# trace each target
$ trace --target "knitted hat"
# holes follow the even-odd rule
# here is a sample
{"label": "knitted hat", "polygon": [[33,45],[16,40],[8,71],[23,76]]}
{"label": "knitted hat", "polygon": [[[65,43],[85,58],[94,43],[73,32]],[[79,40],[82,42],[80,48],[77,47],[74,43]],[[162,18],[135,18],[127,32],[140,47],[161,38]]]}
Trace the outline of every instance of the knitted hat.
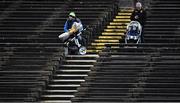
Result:
{"label": "knitted hat", "polygon": [[69,15],[69,16],[76,17],[75,13],[74,12],[70,12]]}

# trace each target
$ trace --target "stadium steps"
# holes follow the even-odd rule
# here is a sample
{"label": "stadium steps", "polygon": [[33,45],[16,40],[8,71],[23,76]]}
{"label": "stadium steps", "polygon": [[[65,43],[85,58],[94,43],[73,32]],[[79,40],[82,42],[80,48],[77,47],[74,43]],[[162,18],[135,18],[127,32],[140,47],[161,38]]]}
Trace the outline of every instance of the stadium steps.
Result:
{"label": "stadium steps", "polygon": [[46,103],[56,102],[61,103],[71,102],[71,98],[75,97],[74,96],[74,93],[78,92],[77,89],[77,88],[81,86],[80,84],[83,82],[85,82],[84,78],[88,76],[88,74],[91,70],[91,69],[94,65],[95,62],[96,64],[96,58],[98,58],[98,55],[93,54],[89,55],[67,55],[62,64],[59,68],[54,75],[52,81],[51,79],[46,89],[42,94],[42,100]]}
{"label": "stadium steps", "polygon": [[101,51],[103,50],[101,49],[104,49],[106,44],[120,44],[118,43],[122,42],[124,35],[125,30],[126,32],[126,27],[127,25],[130,21],[130,17],[132,12],[132,8],[121,8],[115,17],[106,27],[101,34],[102,35],[97,36],[88,47],[87,53],[94,54],[92,53],[97,53]]}
{"label": "stadium steps", "polygon": [[155,1],[156,0],[153,0],[149,9],[149,13],[145,27],[144,32],[144,34],[145,42],[152,43],[180,43],[179,28],[180,23],[179,20],[179,13],[180,5],[178,0],[171,0],[173,1],[167,0],[163,2],[159,0]]}

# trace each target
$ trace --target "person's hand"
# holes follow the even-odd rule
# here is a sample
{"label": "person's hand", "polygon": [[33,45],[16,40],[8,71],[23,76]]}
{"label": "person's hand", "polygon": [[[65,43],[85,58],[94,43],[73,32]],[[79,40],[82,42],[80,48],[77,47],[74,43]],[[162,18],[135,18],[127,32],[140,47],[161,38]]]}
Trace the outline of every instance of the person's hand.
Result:
{"label": "person's hand", "polygon": [[137,14],[135,17],[135,19],[138,19],[139,18]]}

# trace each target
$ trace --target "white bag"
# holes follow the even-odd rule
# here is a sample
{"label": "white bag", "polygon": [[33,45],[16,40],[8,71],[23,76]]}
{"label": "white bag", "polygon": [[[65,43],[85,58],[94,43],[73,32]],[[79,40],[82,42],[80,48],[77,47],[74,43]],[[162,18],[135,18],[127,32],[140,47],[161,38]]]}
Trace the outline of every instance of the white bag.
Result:
{"label": "white bag", "polygon": [[64,32],[66,33],[63,33],[59,35],[59,39],[63,41],[63,42],[67,39],[68,39],[70,35],[69,32]]}
{"label": "white bag", "polygon": [[73,26],[77,29],[75,30],[79,30],[80,33],[83,29],[83,25],[80,23],[74,22]]}

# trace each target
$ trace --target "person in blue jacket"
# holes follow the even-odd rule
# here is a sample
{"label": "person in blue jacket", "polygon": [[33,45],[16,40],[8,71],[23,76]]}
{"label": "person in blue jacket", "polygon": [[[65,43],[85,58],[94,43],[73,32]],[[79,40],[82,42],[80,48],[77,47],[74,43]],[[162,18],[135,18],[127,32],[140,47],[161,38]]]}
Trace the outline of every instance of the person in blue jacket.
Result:
{"label": "person in blue jacket", "polygon": [[71,28],[75,21],[76,22],[81,23],[81,20],[78,18],[77,18],[75,13],[74,12],[70,12],[68,16],[69,16],[67,20],[64,25],[64,32],[68,32],[70,30],[68,29],[72,29]]}
{"label": "person in blue jacket", "polygon": [[[79,36],[76,35],[80,33],[81,34],[80,32],[83,31],[83,27],[82,23],[80,19],[75,16],[77,15],[73,12],[70,12],[68,16],[67,20],[64,25],[64,32],[66,33],[67,32],[72,33],[68,38],[63,41],[65,41],[69,39],[70,38],[76,37],[76,40],[77,38],[80,44],[84,44],[85,43],[85,39],[83,39],[81,35],[77,35]],[[75,28],[71,26],[73,26],[73,23],[75,27],[75,25],[78,26],[76,24],[80,25],[79,24],[81,25],[79,29],[77,31],[73,29]]]}

